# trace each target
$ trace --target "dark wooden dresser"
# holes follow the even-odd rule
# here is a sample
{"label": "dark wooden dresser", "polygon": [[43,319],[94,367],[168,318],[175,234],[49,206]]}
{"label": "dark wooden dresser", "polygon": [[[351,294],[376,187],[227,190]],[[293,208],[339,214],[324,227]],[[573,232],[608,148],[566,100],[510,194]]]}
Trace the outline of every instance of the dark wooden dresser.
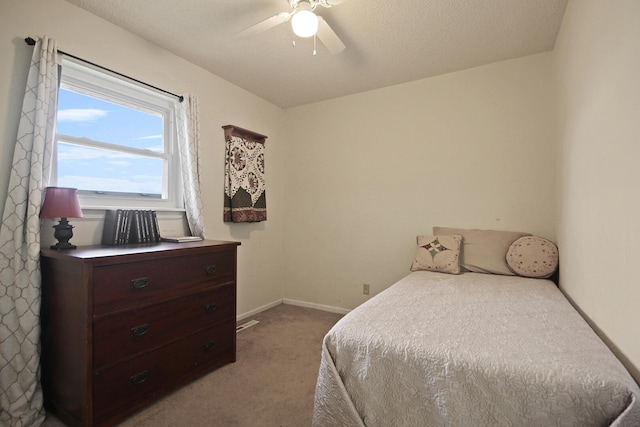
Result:
{"label": "dark wooden dresser", "polygon": [[236,276],[237,242],[206,241],[182,243],[162,243],[118,246],[94,246],[65,251],[42,250],[41,264],[42,270],[42,382],[46,408],[69,426],[113,425],[162,395],[205,373],[236,360]]}

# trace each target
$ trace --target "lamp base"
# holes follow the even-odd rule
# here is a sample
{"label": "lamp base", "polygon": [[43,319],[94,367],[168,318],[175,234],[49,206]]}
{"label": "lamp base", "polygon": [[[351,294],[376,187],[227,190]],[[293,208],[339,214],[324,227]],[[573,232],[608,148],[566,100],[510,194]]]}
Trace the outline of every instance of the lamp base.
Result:
{"label": "lamp base", "polygon": [[54,250],[59,250],[76,249],[77,246],[69,243],[69,241],[73,235],[72,229],[75,227],[69,224],[67,218],[61,218],[59,224],[53,226],[54,230],[55,228],[54,237],[58,240],[57,244],[51,246],[50,248]]}
{"label": "lamp base", "polygon": [[72,244],[67,243],[66,245],[61,244],[61,242],[58,243],[50,246],[50,249],[57,250],[76,249],[77,249],[77,246]]}

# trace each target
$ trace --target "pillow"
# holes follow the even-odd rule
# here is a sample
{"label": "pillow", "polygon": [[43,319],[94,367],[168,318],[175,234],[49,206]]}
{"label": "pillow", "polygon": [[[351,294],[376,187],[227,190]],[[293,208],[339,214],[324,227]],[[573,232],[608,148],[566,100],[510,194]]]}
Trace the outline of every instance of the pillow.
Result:
{"label": "pillow", "polygon": [[535,236],[526,236],[518,239],[512,244],[507,252],[506,261],[513,272],[521,276],[535,278],[548,278],[555,272],[558,266],[558,250],[556,245],[552,242],[543,238]]}
{"label": "pillow", "polygon": [[425,270],[445,273],[460,274],[460,251],[463,239],[461,235],[434,236],[420,235],[417,238],[417,249],[415,259],[411,267],[411,271]]}
{"label": "pillow", "polygon": [[506,261],[506,254],[509,248],[514,241],[521,237],[530,235],[530,233],[504,231],[469,229],[461,229],[441,227],[433,227],[433,234],[437,236],[443,235],[458,234],[463,236],[463,242],[461,260],[461,266],[464,271],[508,275],[514,275],[514,273],[509,267]]}

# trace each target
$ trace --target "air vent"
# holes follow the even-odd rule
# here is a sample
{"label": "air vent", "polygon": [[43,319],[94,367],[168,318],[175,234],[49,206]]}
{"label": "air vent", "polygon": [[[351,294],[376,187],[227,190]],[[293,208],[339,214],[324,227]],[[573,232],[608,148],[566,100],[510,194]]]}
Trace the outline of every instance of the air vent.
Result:
{"label": "air vent", "polygon": [[239,332],[250,327],[255,325],[259,323],[259,321],[255,320],[251,320],[249,321],[236,327],[236,332]]}

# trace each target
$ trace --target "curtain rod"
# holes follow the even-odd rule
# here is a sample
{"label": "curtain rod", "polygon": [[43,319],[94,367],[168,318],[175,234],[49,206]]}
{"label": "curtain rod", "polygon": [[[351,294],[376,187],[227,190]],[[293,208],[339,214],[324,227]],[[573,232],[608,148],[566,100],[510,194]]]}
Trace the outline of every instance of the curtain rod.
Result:
{"label": "curtain rod", "polygon": [[[57,52],[64,55],[109,72],[154,89],[161,92],[171,95],[175,97],[181,102],[183,102],[184,98],[182,95],[178,95],[147,83],[123,74],[105,67],[84,59],[68,53],[58,49]],[[28,37],[24,39],[27,44],[31,46],[35,45],[36,41],[32,37]]]}

